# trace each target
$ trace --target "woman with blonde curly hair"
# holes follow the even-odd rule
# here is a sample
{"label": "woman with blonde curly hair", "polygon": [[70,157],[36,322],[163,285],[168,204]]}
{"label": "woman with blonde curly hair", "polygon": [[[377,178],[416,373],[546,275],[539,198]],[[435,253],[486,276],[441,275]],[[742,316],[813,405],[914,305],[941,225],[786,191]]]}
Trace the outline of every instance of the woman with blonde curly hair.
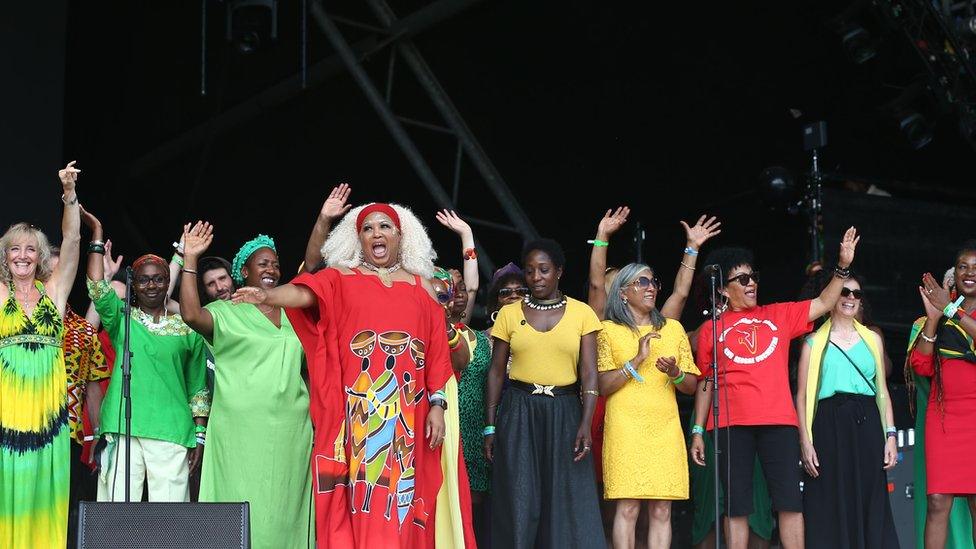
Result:
{"label": "woman with blonde curly hair", "polygon": [[[235,293],[234,301],[285,307],[289,318],[304,347],[309,365],[311,416],[315,428],[311,469],[315,480],[317,541],[318,547],[434,547],[435,503],[442,480],[440,448],[444,438],[445,385],[452,373],[444,311],[438,304],[429,280],[433,276],[435,252],[422,224],[407,208],[393,204],[372,204],[348,210],[346,192],[332,192],[319,217],[342,217],[320,249],[327,267],[314,273],[303,273],[290,283],[274,288],[242,288]],[[310,268],[315,261],[314,254],[305,254]]]}
{"label": "woman with blonde curly hair", "polygon": [[69,488],[70,433],[67,411],[67,382],[62,343],[64,329],[63,317],[78,265],[80,212],[75,186],[79,171],[71,161],[59,174],[63,191],[62,244],[57,268],[51,269],[51,247],[44,233],[29,223],[14,224],[0,239],[0,344],[0,446],[0,547],[62,547],[66,546]]}

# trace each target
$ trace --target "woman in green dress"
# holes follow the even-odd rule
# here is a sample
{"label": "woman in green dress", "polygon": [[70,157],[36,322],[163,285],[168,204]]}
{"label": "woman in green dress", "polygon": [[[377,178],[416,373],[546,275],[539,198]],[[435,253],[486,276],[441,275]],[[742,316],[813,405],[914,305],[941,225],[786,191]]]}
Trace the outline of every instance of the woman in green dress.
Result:
{"label": "woman in green dress", "polygon": [[[198,260],[212,242],[212,226],[199,223],[184,235],[185,264],[183,268],[180,298],[183,319],[211,343],[215,358],[215,386],[202,469],[200,502],[249,501],[250,505],[252,546],[256,549],[313,547],[314,541],[312,526],[310,454],[312,446],[312,430],[309,414],[309,394],[300,374],[304,357],[301,344],[281,307],[216,300],[202,308],[195,278]],[[234,259],[231,274],[237,285],[270,289],[276,287],[281,276],[274,241],[264,234],[244,244]]]}
{"label": "woman in green dress", "polygon": [[63,323],[62,318],[78,265],[80,216],[75,184],[79,172],[71,162],[59,174],[63,190],[62,239],[60,261],[52,273],[50,246],[44,234],[32,225],[21,223],[11,226],[0,240],[0,382],[0,547],[62,547],[66,546],[69,487],[70,434],[67,423],[66,373],[62,348]]}

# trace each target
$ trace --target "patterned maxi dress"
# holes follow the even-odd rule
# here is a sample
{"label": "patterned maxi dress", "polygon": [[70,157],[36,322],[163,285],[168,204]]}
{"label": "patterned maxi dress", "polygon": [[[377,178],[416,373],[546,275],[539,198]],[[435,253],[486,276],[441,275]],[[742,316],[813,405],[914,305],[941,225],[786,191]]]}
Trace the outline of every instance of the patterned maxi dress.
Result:
{"label": "patterned maxi dress", "polygon": [[484,398],[487,373],[490,366],[491,354],[491,340],[485,332],[474,332],[476,339],[472,360],[462,374],[459,383],[459,404],[461,437],[464,457],[471,490],[481,492],[488,492],[490,487],[489,471],[483,448],[485,420],[485,402]]}
{"label": "patterned maxi dress", "polygon": [[33,312],[28,316],[15,299],[13,287],[0,312],[0,547],[62,548],[66,546],[69,479],[70,436],[67,421],[66,373],[62,348],[63,326],[61,316],[41,283],[36,282],[41,297]]}

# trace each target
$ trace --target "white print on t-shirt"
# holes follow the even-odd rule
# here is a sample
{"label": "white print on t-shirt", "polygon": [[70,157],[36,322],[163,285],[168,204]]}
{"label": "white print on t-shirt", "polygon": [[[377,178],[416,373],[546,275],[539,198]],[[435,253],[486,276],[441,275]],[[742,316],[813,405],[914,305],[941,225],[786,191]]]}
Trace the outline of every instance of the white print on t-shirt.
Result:
{"label": "white print on t-shirt", "polygon": [[[747,350],[753,356],[738,356],[727,345],[723,346],[724,355],[736,364],[756,364],[768,358],[776,349],[779,339],[775,334],[778,330],[777,326],[768,319],[741,318],[731,327],[722,332],[719,341],[724,343],[731,332],[736,339],[734,341]],[[757,354],[760,341],[759,332],[764,325],[772,332],[767,347]]]}

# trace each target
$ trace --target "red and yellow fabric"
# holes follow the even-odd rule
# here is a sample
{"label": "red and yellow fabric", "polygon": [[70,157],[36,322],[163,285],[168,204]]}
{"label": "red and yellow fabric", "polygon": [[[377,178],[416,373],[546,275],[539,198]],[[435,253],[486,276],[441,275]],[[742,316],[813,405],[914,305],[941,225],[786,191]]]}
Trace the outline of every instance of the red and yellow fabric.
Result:
{"label": "red and yellow fabric", "polygon": [[87,383],[100,381],[109,378],[110,374],[105,355],[95,329],[90,323],[69,308],[66,311],[64,319],[65,332],[62,346],[63,350],[67,377],[68,421],[72,440],[79,444],[85,445],[85,431],[83,419],[85,412],[85,392]]}

